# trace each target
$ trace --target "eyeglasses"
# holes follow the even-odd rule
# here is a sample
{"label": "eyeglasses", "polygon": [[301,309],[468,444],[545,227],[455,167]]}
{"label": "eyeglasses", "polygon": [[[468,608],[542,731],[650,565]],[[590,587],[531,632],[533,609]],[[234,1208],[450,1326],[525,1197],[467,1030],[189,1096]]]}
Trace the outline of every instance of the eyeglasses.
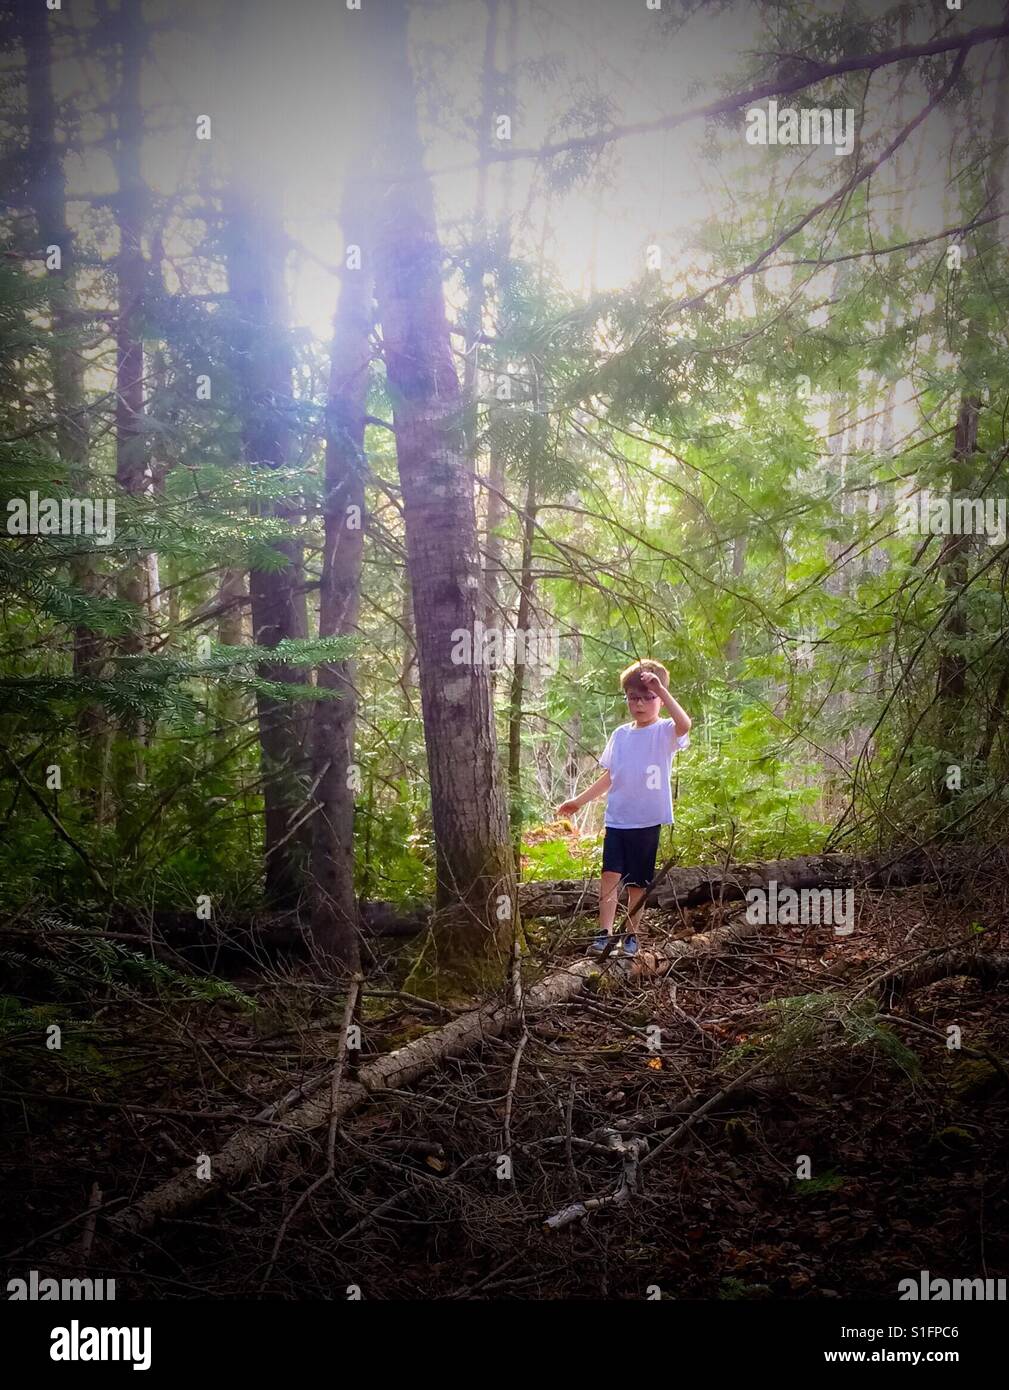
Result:
{"label": "eyeglasses", "polygon": [[640,702],[650,702],[659,698],[657,694],[653,693],[649,694],[634,694],[628,693],[626,697],[629,703]]}

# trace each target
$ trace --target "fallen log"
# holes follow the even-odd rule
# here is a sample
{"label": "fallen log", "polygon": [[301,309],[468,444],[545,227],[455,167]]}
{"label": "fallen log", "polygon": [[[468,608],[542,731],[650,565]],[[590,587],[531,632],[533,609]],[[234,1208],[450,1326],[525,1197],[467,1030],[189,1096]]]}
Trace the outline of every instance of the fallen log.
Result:
{"label": "fallen log", "polygon": [[985,990],[1009,978],[1009,954],[992,952],[985,953],[969,948],[952,948],[938,954],[933,958],[910,968],[901,968],[887,974],[881,982],[880,994],[891,1002],[940,980],[960,976],[970,976],[976,978]]}
{"label": "fallen log", "polygon": [[[519,1026],[524,1017],[577,997],[589,979],[600,974],[599,962],[590,958],[575,961],[551,973],[524,993],[523,1012],[506,1003],[490,1003],[460,1016],[444,1026],[366,1064],[355,1081],[343,1080],[335,1110],[325,1087],[286,1113],[281,1130],[258,1125],[240,1128],[209,1161],[210,1180],[197,1177],[195,1159],[191,1170],[179,1173],[109,1219],[111,1226],[129,1234],[148,1230],[157,1220],[187,1211],[281,1156],[294,1142],[326,1124],[334,1123],[386,1090],[406,1087],[445,1061],[477,1047],[486,1039],[500,1036]],[[651,951],[657,972],[690,958],[716,952],[738,940],[755,935],[758,929],[742,921]]]}
{"label": "fallen log", "polygon": [[[196,968],[220,973],[244,968],[252,964],[265,965],[280,956],[299,961],[310,955],[308,924],[295,911],[251,913],[243,917],[221,915],[208,922],[197,919],[194,911],[157,908],[141,912],[118,906],[110,919],[110,926],[120,929],[118,939],[147,944],[155,956],[176,965],[180,960]],[[361,932],[366,946],[374,938],[408,938],[422,933],[428,924],[430,913],[425,905],[410,911],[385,901],[362,901],[358,904]]]}
{"label": "fallen log", "polygon": [[[772,881],[792,889],[862,886],[875,889],[900,887],[937,878],[943,869],[935,857],[912,852],[894,860],[837,855],[815,855],[762,863],[670,868],[654,892],[653,906],[669,911],[715,902],[742,900],[750,888],[765,887]],[[157,909],[141,917],[120,908],[113,922],[147,934],[152,926],[163,940],[186,957],[192,952],[220,958],[221,951],[255,956],[275,951],[304,952],[308,928],[296,912],[257,914],[245,920],[198,921],[194,912]],[[519,907],[523,917],[594,915],[598,909],[598,878],[579,880],[532,881],[519,884]],[[425,931],[430,919],[430,905],[421,903],[409,911],[387,902],[362,900],[358,905],[364,937],[410,937]]]}
{"label": "fallen log", "polygon": [[[901,887],[935,879],[942,870],[935,857],[912,852],[895,860],[838,855],[817,855],[753,864],[732,863],[727,865],[670,868],[654,894],[654,906],[667,910],[743,899],[751,888],[766,888],[771,881],[792,889],[863,887],[874,889]],[[598,906],[598,889],[596,880],[521,883],[518,895],[523,916],[558,916],[575,912],[594,913]]]}

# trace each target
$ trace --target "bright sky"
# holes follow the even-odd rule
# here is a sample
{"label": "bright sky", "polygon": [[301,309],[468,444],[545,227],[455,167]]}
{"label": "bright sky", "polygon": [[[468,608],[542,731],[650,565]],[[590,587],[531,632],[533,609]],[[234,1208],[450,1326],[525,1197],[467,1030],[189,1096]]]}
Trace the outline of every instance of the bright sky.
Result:
{"label": "bright sky", "polygon": [[[355,14],[337,0],[207,0],[146,0],[145,15],[164,25],[154,38],[142,96],[153,131],[145,145],[144,174],[156,192],[168,196],[191,185],[202,169],[217,179],[229,167],[281,206],[289,231],[305,250],[290,265],[294,321],[326,341],[339,287],[332,268],[342,253],[337,213],[345,162],[381,112],[381,85],[356,62]],[[675,279],[698,261],[685,247],[690,227],[703,218],[728,219],[738,194],[770,188],[813,202],[822,195],[821,177],[844,178],[852,163],[827,149],[755,148],[745,142],[745,113],[712,133],[696,120],[669,132],[629,138],[610,147],[600,181],[546,201],[542,176],[531,161],[492,165],[488,186],[490,215],[500,210],[508,175],[516,242],[529,255],[536,256],[547,214],[546,252],[571,290],[618,288],[640,275],[647,243],[662,246],[664,276]],[[519,21],[514,52],[520,68],[518,106],[511,111],[513,144],[530,148],[571,133],[556,126],[559,115],[576,100],[606,100],[617,124],[646,120],[711,100],[749,48],[772,49],[778,40],[756,25],[768,11],[745,0],[721,14],[698,13],[672,38],[662,29],[663,16],[629,0],[518,0]],[[425,100],[423,129],[431,170],[474,158],[487,8],[480,0],[417,0],[411,34],[416,71],[437,74],[438,109]],[[907,146],[899,164],[892,161],[872,181],[874,204],[882,214],[895,173],[905,189],[904,223],[912,237],[944,226],[954,217],[947,170],[934,152],[949,147],[945,116],[933,114]],[[473,216],[477,176],[472,172],[438,177],[435,184],[445,240]],[[71,185],[95,193],[115,188],[110,162],[103,152],[91,151],[70,164]],[[876,77],[865,135],[870,136],[882,114],[889,133],[896,129],[892,76]],[[93,60],[66,68],[62,81],[71,89],[102,86],[98,66]],[[508,67],[510,0],[501,0],[497,66]],[[902,120],[918,111],[925,94],[916,75],[903,98]],[[195,122],[201,114],[213,118],[213,141],[195,141]],[[818,0],[819,11],[838,11],[841,0]],[[991,73],[993,45],[979,57]],[[183,249],[168,230],[168,252]]]}
{"label": "bright sky", "polygon": [[[244,178],[282,201],[288,228],[307,250],[292,279],[295,319],[326,339],[338,284],[324,268],[340,256],[338,210],[343,170],[357,140],[365,138],[382,99],[377,84],[355,99],[353,12],[311,1],[281,9],[242,5],[235,19],[235,40],[212,55],[181,32],[159,39],[162,59],[151,81],[152,99],[164,73],[170,79],[156,99],[171,96],[187,110],[214,113],[214,160],[234,159]],[[520,0],[516,56],[523,69],[517,110],[510,110],[513,144],[529,148],[567,133],[556,128],[558,115],[578,97],[606,97],[616,122],[647,120],[706,99],[717,76],[734,65],[752,24],[753,6],[740,6],[750,24],[701,16],[691,22],[689,44],[664,38],[655,12],[613,0]],[[701,125],[624,141],[606,161],[605,183],[556,197],[551,205],[547,251],[569,289],[588,289],[593,270],[598,288],[618,287],[640,273],[645,245],[657,239],[671,265],[679,253],[677,230],[713,210],[712,194],[706,188]],[[475,158],[487,9],[478,0],[416,7],[411,33],[417,67],[424,73],[432,63],[448,89],[448,107],[434,112],[426,102],[424,133],[431,170]],[[531,189],[534,164],[524,160],[511,166],[511,199],[517,235],[532,249],[539,247],[545,204],[541,177]],[[147,175],[167,192],[193,157],[189,129],[151,142]],[[471,216],[476,200],[476,173],[472,171],[436,179],[438,205],[445,229]],[[488,214],[501,211],[506,165],[490,170]],[[501,0],[498,66],[507,67],[509,0]],[[556,60],[553,71],[543,68],[548,55]]]}

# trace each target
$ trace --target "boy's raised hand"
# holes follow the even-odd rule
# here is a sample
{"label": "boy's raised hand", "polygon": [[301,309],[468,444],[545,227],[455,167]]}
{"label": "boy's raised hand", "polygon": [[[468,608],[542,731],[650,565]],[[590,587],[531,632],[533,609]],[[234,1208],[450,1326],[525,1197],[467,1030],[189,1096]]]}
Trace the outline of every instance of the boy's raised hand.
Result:
{"label": "boy's raised hand", "polygon": [[644,671],[640,673],[640,680],[649,690],[655,693],[663,689],[660,677],[656,673],[649,671]]}

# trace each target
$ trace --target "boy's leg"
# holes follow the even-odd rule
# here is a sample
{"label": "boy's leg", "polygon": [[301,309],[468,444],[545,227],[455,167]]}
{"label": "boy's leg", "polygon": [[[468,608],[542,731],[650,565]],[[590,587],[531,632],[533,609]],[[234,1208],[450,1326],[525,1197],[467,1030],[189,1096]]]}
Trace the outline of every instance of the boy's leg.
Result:
{"label": "boy's leg", "polygon": [[602,932],[611,933],[616,915],[621,877],[619,872],[604,870],[601,875],[599,906],[599,927]]}
{"label": "boy's leg", "polygon": [[599,900],[599,923],[600,933],[612,934],[617,908],[620,885],[624,875],[625,832],[612,827],[606,827],[604,835]]}
{"label": "boy's leg", "polygon": [[646,889],[635,885],[628,885],[628,919],[627,930],[631,933],[637,933],[638,915],[640,911],[640,907],[646,895]]}
{"label": "boy's leg", "polygon": [[629,876],[635,881],[628,883],[628,917],[626,930],[628,935],[636,935],[642,905],[647,893],[646,884],[650,884],[654,878],[661,827],[655,826],[635,832],[635,840],[633,846],[633,872]]}

